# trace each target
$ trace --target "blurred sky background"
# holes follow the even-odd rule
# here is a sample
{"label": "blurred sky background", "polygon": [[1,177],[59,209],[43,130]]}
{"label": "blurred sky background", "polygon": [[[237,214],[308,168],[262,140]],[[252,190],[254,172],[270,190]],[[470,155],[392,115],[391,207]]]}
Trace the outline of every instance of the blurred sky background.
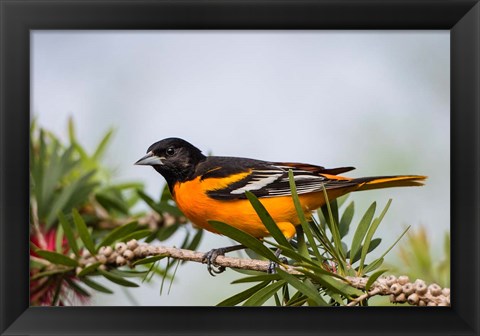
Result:
{"label": "blurred sky background", "polygon": [[[157,197],[166,182],[152,168],[133,165],[154,141],[173,136],[183,138],[204,151],[215,155],[248,157],[274,161],[304,162],[328,167],[355,166],[356,170],[347,174],[354,177],[378,175],[411,174],[428,175],[427,186],[420,188],[385,189],[351,194],[349,199],[355,201],[354,226],[372,202],[377,201],[377,215],[391,197],[393,202],[376,235],[384,239],[377,252],[385,250],[409,224],[413,230],[421,226],[426,227],[435,252],[440,253],[444,235],[450,227],[450,36],[448,31],[133,31],[32,31],[31,114],[41,125],[67,141],[67,119],[73,115],[79,141],[92,150],[107,130],[113,127],[116,131],[104,162],[115,170],[114,181],[139,181],[146,184],[147,193]],[[94,295],[93,305],[213,305],[240,291],[242,285],[230,285],[240,274],[230,270],[214,278],[208,274],[205,265],[186,263],[178,269],[170,294],[159,294],[161,278],[137,289],[115,288],[115,295]],[[207,232],[198,250],[203,251],[232,244],[230,240]],[[164,243],[171,246],[181,243],[183,232]],[[395,249],[388,254],[395,260]]]}

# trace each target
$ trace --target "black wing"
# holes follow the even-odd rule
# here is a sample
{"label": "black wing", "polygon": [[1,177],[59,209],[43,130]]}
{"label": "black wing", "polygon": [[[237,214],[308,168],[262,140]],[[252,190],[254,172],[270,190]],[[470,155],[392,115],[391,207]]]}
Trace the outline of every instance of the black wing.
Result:
{"label": "black wing", "polygon": [[196,174],[202,175],[201,179],[225,177],[244,172],[251,172],[248,176],[225,187],[218,189],[208,191],[208,195],[214,199],[223,200],[246,199],[245,191],[250,191],[258,197],[270,197],[287,196],[291,195],[288,174],[288,170],[292,169],[298,194],[302,194],[321,191],[324,184],[326,188],[344,187],[348,181],[331,179],[320,174],[334,175],[355,169],[352,167],[347,167],[328,169],[318,166],[296,163],[290,163],[268,162],[256,160],[239,158],[217,157],[209,157],[205,163]]}

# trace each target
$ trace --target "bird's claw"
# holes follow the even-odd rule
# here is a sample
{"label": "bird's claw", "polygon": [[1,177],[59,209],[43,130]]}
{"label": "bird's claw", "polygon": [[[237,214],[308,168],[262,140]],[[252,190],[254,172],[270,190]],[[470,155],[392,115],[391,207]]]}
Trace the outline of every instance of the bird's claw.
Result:
{"label": "bird's claw", "polygon": [[[267,271],[268,274],[274,274],[276,273],[276,269],[279,265],[278,263],[274,261],[270,261],[269,264]],[[288,263],[288,260],[284,257],[280,257],[279,260],[283,263]]]}
{"label": "bird's claw", "polygon": [[219,248],[217,249],[213,249],[208,252],[203,256],[203,260],[202,261],[207,264],[207,269],[210,275],[214,276],[221,273],[225,271],[227,269],[223,266],[217,266],[215,263],[216,258],[219,256],[223,256],[226,252],[224,248]]}

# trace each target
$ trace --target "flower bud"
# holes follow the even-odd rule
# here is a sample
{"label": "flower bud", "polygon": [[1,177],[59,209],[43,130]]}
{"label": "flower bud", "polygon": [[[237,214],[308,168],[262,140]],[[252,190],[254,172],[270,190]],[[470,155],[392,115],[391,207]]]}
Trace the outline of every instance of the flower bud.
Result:
{"label": "flower bud", "polygon": [[397,302],[401,303],[406,302],[406,297],[404,293],[400,293],[396,298],[396,302]]}
{"label": "flower bud", "polygon": [[409,282],[409,277],[404,275],[398,277],[398,282],[400,285],[404,285]]}
{"label": "flower bud", "polygon": [[104,250],[103,254],[107,257],[108,257],[112,254],[113,250],[111,246],[106,246],[104,249]]}
{"label": "flower bud", "polygon": [[164,223],[165,226],[170,226],[174,225],[176,221],[175,217],[168,213],[164,213],[163,215]]}
{"label": "flower bud", "polygon": [[443,288],[442,290],[442,294],[445,296],[450,296],[450,288]]}
{"label": "flower bud", "polygon": [[133,250],[135,256],[140,257],[142,254],[142,248],[143,247],[139,246]]}
{"label": "flower bud", "polygon": [[390,288],[390,292],[395,295],[396,295],[400,294],[402,290],[402,286],[396,283],[394,283]]}
{"label": "flower bud", "polygon": [[418,306],[425,306],[428,305],[424,302],[426,301],[420,300],[418,304]]}
{"label": "flower bud", "polygon": [[127,242],[127,248],[132,251],[136,248],[138,247],[138,243],[137,240],[133,239]]}
{"label": "flower bud", "polygon": [[114,251],[114,253],[113,251],[107,259],[108,263],[113,263],[115,262],[118,255],[118,253]]}
{"label": "flower bud", "polygon": [[125,258],[119,255],[119,256],[116,257],[116,264],[120,266],[125,265],[126,263],[126,262]]}
{"label": "flower bud", "polygon": [[415,289],[416,293],[420,295],[424,295],[427,291],[427,287],[424,281],[417,282],[417,280],[415,284]]}
{"label": "flower bud", "polygon": [[120,252],[120,254],[124,252],[127,248],[126,244],[122,242],[120,242],[115,245],[115,249],[119,254]]}
{"label": "flower bud", "polygon": [[386,282],[388,286],[389,286],[393,285],[396,281],[397,280],[395,276],[394,275],[390,275],[386,277]]}
{"label": "flower bud", "polygon": [[105,264],[107,261],[107,257],[105,255],[101,254],[100,253],[97,257],[97,259],[100,263]]}
{"label": "flower bud", "polygon": [[439,303],[438,302],[438,306],[450,306],[449,301],[448,303],[446,299],[441,299]]}
{"label": "flower bud", "polygon": [[403,291],[407,297],[413,293],[414,293],[415,289],[413,284],[411,283],[407,283],[403,285],[402,288]]}
{"label": "flower bud", "polygon": [[91,256],[91,254],[89,250],[85,249],[84,248],[81,252],[81,255],[86,258]]}
{"label": "flower bud", "polygon": [[127,250],[123,252],[123,257],[124,257],[128,260],[132,260],[134,257],[134,252],[130,250]]}
{"label": "flower bud", "polygon": [[432,284],[428,286],[428,289],[432,296],[437,296],[441,294],[442,292],[442,290],[440,286],[436,284]]}
{"label": "flower bud", "polygon": [[415,293],[413,293],[408,296],[407,300],[410,305],[417,305],[419,302],[419,298],[417,294]]}

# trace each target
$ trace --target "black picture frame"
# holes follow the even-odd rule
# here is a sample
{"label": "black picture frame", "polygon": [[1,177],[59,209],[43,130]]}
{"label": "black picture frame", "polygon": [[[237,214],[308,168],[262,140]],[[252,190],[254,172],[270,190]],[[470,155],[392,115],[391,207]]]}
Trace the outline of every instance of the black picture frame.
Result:
{"label": "black picture frame", "polygon": [[[234,335],[381,334],[479,335],[480,267],[479,175],[480,57],[480,3],[472,0],[268,0],[211,0],[184,1],[126,0],[81,1],[77,0],[48,1],[0,0],[1,31],[0,198],[0,330],[3,335],[94,335],[152,334],[163,335]],[[307,29],[450,29],[451,47],[451,174],[451,199],[452,306],[448,308],[382,307],[354,308],[282,308],[266,307],[250,308],[184,307],[29,307],[28,211],[29,197],[28,145],[30,112],[30,30],[37,29]]]}

